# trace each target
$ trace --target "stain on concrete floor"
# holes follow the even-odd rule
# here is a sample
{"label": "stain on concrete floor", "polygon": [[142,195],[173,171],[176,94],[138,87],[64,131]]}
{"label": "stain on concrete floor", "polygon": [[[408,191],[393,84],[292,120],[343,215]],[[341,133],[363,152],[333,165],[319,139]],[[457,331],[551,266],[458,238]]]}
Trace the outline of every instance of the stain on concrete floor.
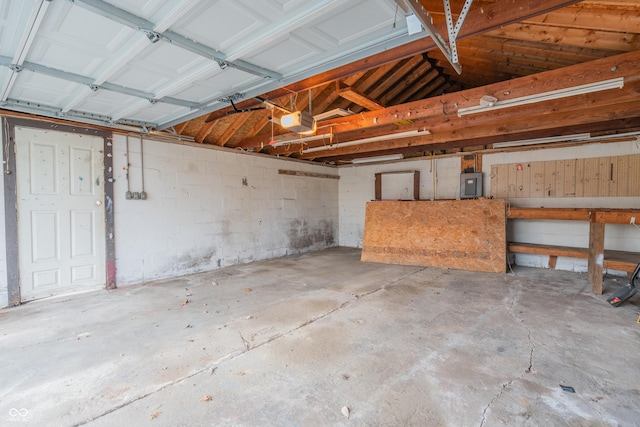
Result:
{"label": "stain on concrete floor", "polygon": [[[515,276],[367,263],[360,263],[358,250],[336,248],[313,253],[260,262],[139,286],[38,301],[14,309],[0,310],[0,424],[25,425],[150,425],[154,426],[265,425],[537,426],[544,425],[597,426],[640,425],[640,388],[638,384],[640,325],[636,323],[640,297],[616,309],[609,307],[604,296],[591,296],[585,274],[515,267]],[[574,386],[575,393],[564,392],[559,384]],[[610,293],[623,282],[609,283]]]}

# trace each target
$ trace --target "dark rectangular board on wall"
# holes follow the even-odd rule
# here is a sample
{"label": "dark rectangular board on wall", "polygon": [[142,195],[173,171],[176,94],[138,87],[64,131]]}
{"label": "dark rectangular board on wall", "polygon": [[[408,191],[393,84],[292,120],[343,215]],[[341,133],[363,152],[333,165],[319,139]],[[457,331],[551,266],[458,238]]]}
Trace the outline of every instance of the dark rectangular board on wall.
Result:
{"label": "dark rectangular board on wall", "polygon": [[361,261],[422,266],[502,273],[506,272],[506,217],[504,200],[481,199],[474,200],[406,201],[391,201],[369,202],[366,207],[365,226]]}

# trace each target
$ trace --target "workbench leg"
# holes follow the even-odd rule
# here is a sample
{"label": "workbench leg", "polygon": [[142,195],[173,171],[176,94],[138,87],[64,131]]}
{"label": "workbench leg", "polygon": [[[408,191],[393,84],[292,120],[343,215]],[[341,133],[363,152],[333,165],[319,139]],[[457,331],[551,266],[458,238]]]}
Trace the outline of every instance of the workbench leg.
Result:
{"label": "workbench leg", "polygon": [[592,285],[592,292],[598,295],[602,294],[604,255],[604,244],[605,224],[603,223],[590,222],[589,245],[588,259],[589,279]]}

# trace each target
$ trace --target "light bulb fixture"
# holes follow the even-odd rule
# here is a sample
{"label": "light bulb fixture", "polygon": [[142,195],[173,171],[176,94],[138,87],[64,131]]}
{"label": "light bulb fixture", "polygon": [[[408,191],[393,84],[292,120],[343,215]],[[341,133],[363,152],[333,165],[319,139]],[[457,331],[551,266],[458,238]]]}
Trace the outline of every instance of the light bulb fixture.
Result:
{"label": "light bulb fixture", "polygon": [[316,122],[314,117],[310,113],[306,112],[297,111],[292,113],[284,115],[280,117],[280,125],[286,129],[302,135],[313,135],[316,131]]}
{"label": "light bulb fixture", "polygon": [[624,78],[620,77],[599,82],[592,83],[550,91],[511,99],[501,100],[488,96],[484,96],[480,101],[480,105],[463,108],[458,109],[458,116],[462,116],[472,114],[525,105],[552,100],[613,89],[621,89],[624,85]]}

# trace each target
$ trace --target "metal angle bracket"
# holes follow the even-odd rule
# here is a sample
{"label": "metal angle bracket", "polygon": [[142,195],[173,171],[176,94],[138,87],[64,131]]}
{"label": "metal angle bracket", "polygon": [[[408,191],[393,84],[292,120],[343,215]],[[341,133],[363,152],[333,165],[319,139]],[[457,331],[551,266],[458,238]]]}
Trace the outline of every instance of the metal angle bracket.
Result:
{"label": "metal angle bracket", "polygon": [[449,43],[441,36],[433,22],[433,18],[429,13],[422,5],[419,0],[396,0],[396,3],[406,12],[411,12],[416,16],[426,31],[434,41],[437,46],[445,56],[457,73],[461,74],[462,68],[458,60],[456,41],[457,36],[469,10],[473,0],[466,0],[461,12],[455,24],[453,22],[453,17],[450,4],[450,0],[443,0],[447,24]]}

